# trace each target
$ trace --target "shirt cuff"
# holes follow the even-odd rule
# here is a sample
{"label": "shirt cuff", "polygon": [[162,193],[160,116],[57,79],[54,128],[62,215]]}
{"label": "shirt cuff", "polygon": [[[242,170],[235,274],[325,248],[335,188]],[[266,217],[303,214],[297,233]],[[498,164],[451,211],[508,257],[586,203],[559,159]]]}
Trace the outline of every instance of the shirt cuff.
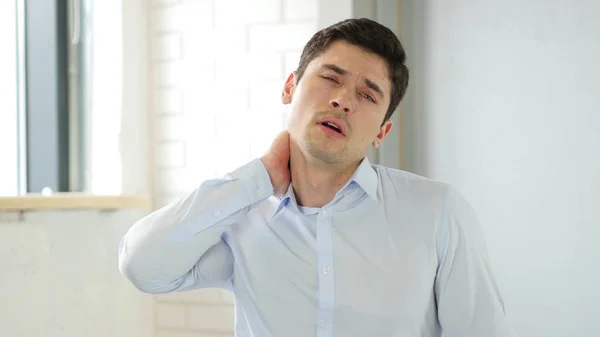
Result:
{"label": "shirt cuff", "polygon": [[268,171],[261,160],[257,158],[242,166],[228,174],[228,177],[237,180],[241,180],[246,188],[247,194],[250,200],[260,200],[268,198],[273,194],[274,190]]}

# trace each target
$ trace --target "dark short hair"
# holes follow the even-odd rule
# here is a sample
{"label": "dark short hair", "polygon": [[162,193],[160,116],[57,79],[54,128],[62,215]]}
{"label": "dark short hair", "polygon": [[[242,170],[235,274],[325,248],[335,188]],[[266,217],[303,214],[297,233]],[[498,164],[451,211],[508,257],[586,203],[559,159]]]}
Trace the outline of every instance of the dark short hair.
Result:
{"label": "dark short hair", "polygon": [[301,55],[297,71],[297,80],[300,80],[310,62],[329,47],[335,41],[342,40],[362,48],[381,57],[387,62],[392,86],[390,103],[383,122],[390,118],[404,96],[408,87],[409,73],[406,63],[406,54],[401,43],[398,38],[390,29],[375,21],[364,18],[353,18],[344,20],[316,32],[306,44]]}

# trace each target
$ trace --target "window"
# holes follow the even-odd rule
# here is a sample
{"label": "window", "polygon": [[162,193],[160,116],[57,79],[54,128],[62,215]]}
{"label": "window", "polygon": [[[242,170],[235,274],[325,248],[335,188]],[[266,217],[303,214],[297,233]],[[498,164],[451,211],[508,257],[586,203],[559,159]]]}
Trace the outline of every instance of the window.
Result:
{"label": "window", "polygon": [[10,52],[0,53],[0,115],[0,195],[7,196],[29,193],[83,191],[98,194],[121,194],[121,165],[119,143],[122,109],[121,89],[122,57],[121,1],[83,0],[32,1],[0,1],[0,43]]}
{"label": "window", "polygon": [[0,169],[0,195],[15,195],[19,193],[21,184],[20,185],[19,134],[19,114],[21,107],[20,96],[21,92],[20,81],[22,77],[20,64],[23,56],[19,36],[21,32],[19,28],[23,23],[20,15],[21,11],[16,1],[0,1],[0,45],[4,46],[6,52],[0,53],[0,77],[0,156],[1,160]]}
{"label": "window", "polygon": [[74,0],[71,11],[73,24],[71,31],[70,52],[71,56],[70,67],[75,71],[71,76],[71,84],[70,95],[72,99],[71,115],[72,121],[79,120],[72,130],[73,137],[78,137],[71,140],[71,148],[77,149],[77,155],[71,155],[71,173],[72,181],[71,190],[87,191],[96,194],[121,194],[122,179],[121,174],[121,161],[119,145],[122,113],[122,48],[121,1],[83,0]]}

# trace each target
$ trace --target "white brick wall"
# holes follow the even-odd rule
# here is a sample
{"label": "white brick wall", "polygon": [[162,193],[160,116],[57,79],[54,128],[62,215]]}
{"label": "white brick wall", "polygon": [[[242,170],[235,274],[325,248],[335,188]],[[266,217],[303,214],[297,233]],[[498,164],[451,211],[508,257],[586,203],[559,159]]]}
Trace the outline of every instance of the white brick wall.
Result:
{"label": "white brick wall", "polygon": [[[149,15],[151,81],[149,89],[154,143],[154,186],[156,206],[160,206],[193,189],[201,181],[227,172],[263,153],[269,146],[273,136],[284,127],[285,115],[280,100],[281,89],[286,78],[297,66],[301,49],[317,28],[317,0],[153,0]],[[154,329],[156,337],[233,337],[233,295],[224,291],[211,289],[197,291],[155,296],[154,311],[155,316]]]}

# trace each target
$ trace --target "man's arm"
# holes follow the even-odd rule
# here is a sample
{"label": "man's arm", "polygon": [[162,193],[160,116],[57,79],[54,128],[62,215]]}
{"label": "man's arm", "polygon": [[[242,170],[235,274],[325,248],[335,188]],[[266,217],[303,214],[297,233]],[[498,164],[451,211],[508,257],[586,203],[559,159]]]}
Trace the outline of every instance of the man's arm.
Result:
{"label": "man's arm", "polygon": [[162,293],[207,287],[225,287],[233,273],[233,258],[230,249],[221,237],[233,225],[244,221],[250,207],[273,195],[273,187],[267,171],[261,160],[256,159],[234,171],[227,178],[206,181],[198,188],[184,198],[152,213],[140,220],[132,226],[122,239],[119,248],[119,270],[139,290],[150,293]]}
{"label": "man's arm", "polygon": [[496,283],[496,279],[491,269],[483,234],[475,213],[467,202],[454,188],[450,188],[446,204],[445,218],[440,231],[440,245],[443,255],[435,283],[436,298],[438,305],[438,319],[446,337],[500,337],[513,336],[507,318],[502,297]]}

